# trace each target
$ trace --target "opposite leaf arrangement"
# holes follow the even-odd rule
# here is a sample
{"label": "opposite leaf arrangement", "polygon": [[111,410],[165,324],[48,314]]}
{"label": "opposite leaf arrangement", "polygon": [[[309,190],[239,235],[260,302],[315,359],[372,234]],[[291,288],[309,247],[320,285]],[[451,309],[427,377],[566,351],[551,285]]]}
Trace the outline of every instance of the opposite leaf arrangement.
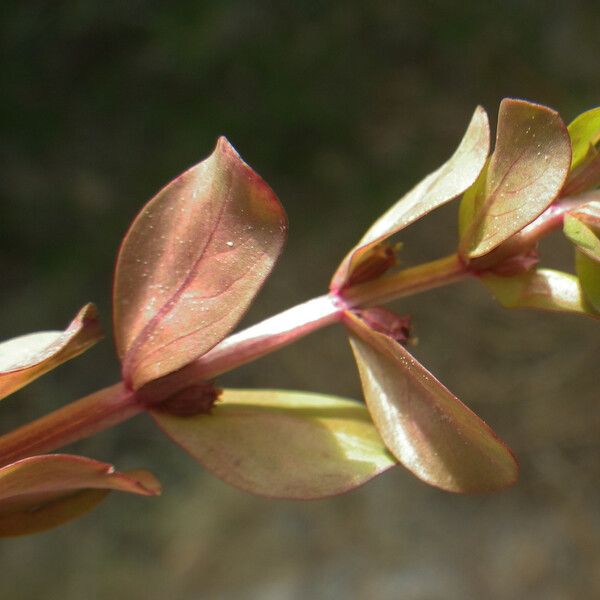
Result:
{"label": "opposite leaf arrangement", "polygon": [[[0,536],[20,535],[48,529],[87,512],[113,489],[144,495],[160,494],[160,485],[148,471],[115,472],[113,466],[75,455],[47,453],[143,412],[204,467],[227,482],[249,492],[277,498],[314,499],[347,492],[399,463],[427,484],[458,493],[492,492],[514,484],[519,470],[513,455],[492,430],[410,355],[405,346],[410,340],[409,320],[380,306],[386,302],[471,277],[479,279],[504,306],[561,311],[600,317],[600,123],[600,107],[582,114],[567,128],[554,110],[522,100],[506,99],[500,104],[495,147],[490,156],[490,130],[486,112],[479,106],[452,158],[413,188],[376,221],[340,264],[332,279],[329,293],[287,310],[241,332],[230,335],[263,285],[282,249],[288,228],[285,213],[273,192],[222,137],[211,156],[170,183],[141,210],[125,237],[119,252],[114,281],[114,337],[122,368],[122,382],[94,393],[0,437],[0,511]],[[364,392],[365,404],[332,396],[280,390],[220,390],[213,383],[214,378],[335,322],[346,326]],[[93,305],[86,305],[64,332],[41,332],[0,343],[0,397],[4,397],[96,343],[101,336]],[[397,268],[398,247],[388,239],[436,208],[460,196],[458,251],[439,260],[405,269]],[[538,267],[537,241],[560,226],[575,246],[575,275]]]}

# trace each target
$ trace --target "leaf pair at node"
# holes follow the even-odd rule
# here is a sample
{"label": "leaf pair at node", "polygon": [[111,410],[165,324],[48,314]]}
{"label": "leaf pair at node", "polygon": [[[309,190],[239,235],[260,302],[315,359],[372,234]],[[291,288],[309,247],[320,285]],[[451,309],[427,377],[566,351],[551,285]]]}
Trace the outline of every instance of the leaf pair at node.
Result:
{"label": "leaf pair at node", "polygon": [[[348,310],[344,317],[360,376],[367,405],[373,420],[387,447],[401,464],[422,480],[447,491],[458,492],[490,492],[509,486],[517,480],[518,467],[511,452],[482,420],[463,404],[412,356],[393,334],[394,315],[389,312],[387,332],[385,326],[373,327],[373,323],[359,312]],[[364,277],[357,281],[356,275],[386,241],[390,237],[435,209],[460,196],[476,182],[486,163],[490,147],[488,118],[483,108],[478,107],[475,111],[463,139],[450,159],[413,188],[376,221],[342,262],[331,282],[331,291],[342,296],[351,285],[365,282]]]}
{"label": "leaf pair at node", "polygon": [[[328,300],[348,330],[367,405],[331,396],[280,390],[218,390],[193,371],[235,328],[270,273],[283,247],[287,230],[286,215],[274,193],[222,137],[211,156],[170,183],[141,210],[125,237],[118,256],[114,285],[114,333],[124,381],[98,394],[126,394],[147,410],[161,429],[209,470],[226,482],[253,493],[280,498],[321,498],[353,489],[398,463],[429,484],[451,492],[492,492],[515,483],[519,470],[513,455],[493,431],[411,356],[404,346],[409,339],[408,320],[380,307],[356,306],[350,301],[352,289],[377,283],[395,263],[396,248],[387,239],[437,208],[460,196],[458,251],[449,261],[457,271],[478,276],[503,305],[558,310],[597,316],[600,305],[600,200],[594,190],[600,182],[600,108],[584,114],[566,128],[556,111],[527,101],[507,99],[500,106],[495,148],[491,156],[489,119],[481,106],[476,109],[461,143],[448,161],[413,188],[376,221],[340,264],[332,279]],[[112,489],[154,496],[161,488],[149,472],[115,473],[110,465],[71,455],[45,455],[25,458],[0,469],[0,534],[11,535],[45,529],[88,511]],[[65,332],[37,333],[0,344],[0,396],[7,395],[98,341],[100,334],[93,307],[85,307]],[[537,241],[541,233],[564,221],[564,232],[576,246],[576,276],[537,267]]]}
{"label": "leaf pair at node", "polygon": [[[111,465],[82,457],[64,454],[45,454],[22,459],[0,468],[0,536],[25,535],[54,527],[88,512],[112,490],[123,491],[146,496],[160,494],[160,485],[151,473],[141,470],[117,473]],[[78,314],[65,331],[47,331],[25,335],[0,343],[0,399],[5,397],[26,385],[38,377],[88,349],[102,337],[94,306],[88,303]]]}
{"label": "leaf pair at node", "polygon": [[578,194],[582,201],[566,214],[564,219],[563,230],[568,239],[575,245],[575,269],[586,300],[596,313],[600,313],[600,193],[592,191],[600,185],[600,153],[597,148],[600,141],[600,107],[584,113],[574,120],[569,127],[573,148],[573,156],[570,174],[565,193]]}
{"label": "leaf pair at node", "polygon": [[[490,158],[489,123],[484,110],[478,107],[460,144],[451,159],[417,185],[379,218],[342,262],[331,282],[331,292],[352,297],[346,290],[353,285],[369,282],[363,275],[390,237],[436,208],[460,196],[458,261],[482,280],[504,306],[566,311],[597,317],[600,304],[599,202],[588,202],[584,194],[600,184],[600,163],[596,146],[600,137],[600,108],[584,114],[566,128],[557,112],[546,107],[522,100],[506,99],[500,105],[495,148]],[[369,411],[388,448],[401,463],[421,479],[449,491],[491,491],[512,484],[517,478],[517,466],[510,452],[481,420],[463,405],[383,329],[370,327],[368,322],[350,311],[345,316]],[[570,206],[578,207],[565,215],[565,231],[577,246],[577,276],[537,267],[537,238],[529,233],[550,219],[562,218]],[[566,193],[575,194],[564,206],[553,207]]]}
{"label": "leaf pair at node", "polygon": [[[500,107],[495,151],[475,183],[463,196],[459,212],[460,255],[462,259],[481,271],[481,279],[503,306],[570,312],[597,318],[598,303],[594,304],[594,291],[600,280],[590,246],[598,236],[593,233],[594,212],[598,212],[597,193],[589,192],[600,184],[600,158],[596,148],[600,133],[600,109],[595,109],[581,115],[567,128],[558,114],[546,107],[519,100],[504,100]],[[543,232],[558,220],[564,220],[564,232],[578,246],[584,247],[584,258],[577,252],[576,275],[538,267],[536,231]]]}
{"label": "leaf pair at node", "polygon": [[[287,218],[273,191],[241,159],[225,139],[221,137],[213,154],[171,183],[145,206],[133,223],[122,245],[116,267],[114,293],[114,326],[118,352],[122,362],[124,383],[141,394],[161,383],[159,379],[205,355],[235,327],[268,276],[282,248],[287,230]],[[357,486],[394,464],[362,405],[335,397],[279,390],[225,390],[211,409],[197,411],[201,414],[184,416],[167,401],[147,408],[158,425],[194,458],[222,479],[247,491],[279,498],[315,498],[340,493]],[[194,391],[182,376],[181,390],[190,404],[194,404]]]}
{"label": "leaf pair at node", "polygon": [[[363,382],[368,407],[340,399],[295,392],[226,390],[209,414],[184,417],[150,405],[150,413],[167,434],[207,468],[231,484],[254,493],[283,498],[317,498],[348,491],[399,462],[428,483],[455,492],[493,491],[511,484],[516,480],[517,466],[510,452],[485,424],[428,373],[398,343],[398,318],[380,308],[380,327],[372,328],[372,319],[349,311],[344,315]],[[143,209],[126,237],[118,260],[115,283],[115,325],[125,381],[137,389],[201,356],[228,334],[242,314],[231,310],[247,306],[269,272],[283,243],[284,216],[273,194],[221,140],[213,156],[172,183]],[[478,107],[463,141],[450,161],[413,190],[374,225],[338,269],[332,284],[332,295],[339,298],[348,286],[373,270],[368,262],[375,252],[385,262],[388,255],[380,253],[380,241],[465,191],[478,177],[489,152],[489,128],[484,110]],[[253,221],[251,231],[263,231],[264,252],[256,254],[258,242],[251,236],[237,238],[248,230],[248,215],[260,215],[264,221]],[[198,219],[177,220],[176,215],[182,210]],[[237,270],[231,279],[228,268],[219,270],[223,264],[234,264]],[[166,240],[152,247],[151,236]],[[206,191],[198,188],[198,181],[207,182]],[[165,282],[165,272],[173,275]],[[219,318],[225,308],[226,319]],[[200,243],[186,242],[198,238]]]}

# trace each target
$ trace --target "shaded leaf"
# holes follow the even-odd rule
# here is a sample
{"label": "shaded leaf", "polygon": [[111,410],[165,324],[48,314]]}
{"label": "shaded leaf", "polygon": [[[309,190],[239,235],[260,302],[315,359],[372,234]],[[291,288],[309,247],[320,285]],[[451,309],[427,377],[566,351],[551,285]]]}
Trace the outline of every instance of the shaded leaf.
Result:
{"label": "shaded leaf", "polygon": [[180,368],[203,354],[225,337],[238,322],[266,279],[282,249],[287,229],[286,216],[274,193],[261,178],[246,165],[225,138],[220,138],[212,155],[174,180],[147,204],[135,219],[122,244],[117,263],[114,288],[114,327],[118,353],[123,362],[124,379],[136,389],[148,382]]}
{"label": "shaded leaf", "polygon": [[596,312],[596,316],[600,319],[600,261],[589,257],[589,255],[578,250],[576,253],[576,269],[580,284],[585,296],[586,300],[592,305]]}
{"label": "shaded leaf", "polygon": [[392,268],[398,265],[398,256],[402,247],[402,243],[400,242],[393,244],[384,241],[377,243],[373,246],[369,248],[363,259],[358,262],[345,283],[345,286],[352,286],[377,279]]}
{"label": "shaded leaf", "polygon": [[462,403],[399,344],[391,338],[373,330],[352,314],[346,312],[346,323],[351,332],[350,341],[356,359],[367,404],[374,422],[388,448],[405,467],[425,482],[450,492],[490,492],[512,485],[518,477],[518,467],[512,454],[487,425]]}
{"label": "shaded leaf", "polygon": [[577,277],[567,273],[548,269],[540,269],[515,276],[507,277],[492,275],[485,275],[481,278],[483,282],[490,290],[501,305],[507,308],[530,308],[553,311],[568,312],[596,317],[598,316],[585,300]]}
{"label": "shaded leaf", "polygon": [[213,409],[211,414],[184,418],[155,410],[151,412],[158,425],[178,444],[210,471],[226,482],[248,492],[271,497],[295,499],[314,499],[342,493],[357,487],[395,464],[394,460],[387,452],[363,404],[326,395],[276,390],[225,390],[220,401]]}
{"label": "shaded leaf", "polygon": [[4,398],[40,376],[72,358],[80,354],[99,341],[102,336],[96,308],[93,304],[87,304],[81,309],[65,331],[48,331],[29,334],[17,337],[0,343],[0,398]]}
{"label": "shaded leaf", "polygon": [[566,214],[563,223],[563,230],[565,234],[578,248],[582,252],[588,256],[592,260],[600,261],[600,201],[593,201]]}
{"label": "shaded leaf", "polygon": [[543,212],[559,194],[568,174],[571,158],[569,135],[558,113],[546,107],[521,100],[505,99],[500,106],[495,150],[490,160],[486,176],[465,200],[460,220],[463,233],[460,245],[460,253],[463,257],[474,258],[487,254],[531,222]]}
{"label": "shaded leaf", "polygon": [[151,473],[141,470],[124,473],[115,472],[112,465],[77,456],[62,453],[30,457],[0,468],[0,536],[24,535],[48,529],[80,516],[98,504],[111,490],[115,490],[148,496],[160,494],[160,485]]}
{"label": "shaded leaf", "polygon": [[363,309],[355,309],[351,312],[359,317],[362,322],[366,324],[369,328],[384,334],[399,343],[406,345],[411,338],[411,320],[409,316],[400,316],[384,307],[376,306]]}
{"label": "shaded leaf", "polygon": [[486,160],[489,150],[489,124],[487,115],[483,107],[477,107],[462,141],[451,158],[443,165],[424,179],[398,201],[374,223],[359,242],[348,254],[341,263],[332,280],[331,287],[335,290],[342,288],[349,280],[360,264],[368,258],[370,254],[382,240],[396,233],[438,207],[448,202],[464,192],[477,178]]}

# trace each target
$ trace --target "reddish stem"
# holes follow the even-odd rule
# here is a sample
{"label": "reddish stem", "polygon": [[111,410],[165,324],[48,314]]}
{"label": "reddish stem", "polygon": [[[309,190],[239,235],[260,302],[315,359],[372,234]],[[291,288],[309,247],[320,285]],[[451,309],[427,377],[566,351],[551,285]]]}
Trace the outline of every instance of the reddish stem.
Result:
{"label": "reddish stem", "polygon": [[565,214],[572,209],[593,199],[594,195],[581,194],[576,197],[563,197],[553,204],[536,219],[514,237],[519,240],[526,246],[530,247],[543,237],[562,226]]}
{"label": "reddish stem", "polygon": [[113,426],[136,415],[150,405],[155,404],[190,386],[215,377],[277,350],[323,327],[338,322],[346,308],[384,302],[459,280],[470,274],[455,255],[347,289],[342,299],[333,294],[315,298],[267,319],[227,338],[203,356],[181,369],[149,384],[136,392],[128,391],[122,383],[101,390],[0,437],[0,464],[6,464],[32,454],[48,452]]}
{"label": "reddish stem", "polygon": [[366,307],[386,303],[396,299],[412,295],[462,280],[470,275],[469,270],[456,254],[421,265],[403,270],[368,282],[356,285],[342,291],[341,294],[347,307],[352,308]]}
{"label": "reddish stem", "polygon": [[149,384],[136,392],[129,391],[120,383],[99,391],[0,437],[0,466],[33,454],[51,451],[124,421],[144,410],[146,406],[155,404],[186,388],[210,379],[277,350],[323,327],[340,321],[345,310],[375,305],[459,281],[484,270],[496,266],[506,259],[531,249],[539,239],[562,225],[565,213],[575,207],[600,197],[598,191],[572,197],[563,198],[556,202],[533,222],[488,255],[466,265],[456,254],[353,286],[340,292],[315,298],[267,319],[225,339],[206,354],[179,370]]}
{"label": "reddish stem", "polygon": [[207,353],[179,370],[149,384],[137,392],[136,396],[141,403],[150,404],[160,401],[169,395],[200,381],[205,381],[273,352],[317,330],[340,320],[343,309],[334,296],[324,295],[300,304],[233,335],[225,339]]}
{"label": "reddish stem", "polygon": [[519,256],[524,256],[535,247],[541,238],[562,226],[565,214],[576,207],[598,198],[598,193],[590,192],[580,194],[574,197],[564,197],[555,202],[531,223],[489,253],[479,258],[473,259],[469,262],[469,267],[476,275],[497,267],[507,260]]}
{"label": "reddish stem", "polygon": [[144,409],[136,402],[132,393],[127,391],[121,382],[103,389],[82,398],[43,417],[31,422],[0,437],[0,466],[4,466],[22,458],[37,454],[49,452],[73,442],[88,437],[97,432],[111,427],[134,416]]}

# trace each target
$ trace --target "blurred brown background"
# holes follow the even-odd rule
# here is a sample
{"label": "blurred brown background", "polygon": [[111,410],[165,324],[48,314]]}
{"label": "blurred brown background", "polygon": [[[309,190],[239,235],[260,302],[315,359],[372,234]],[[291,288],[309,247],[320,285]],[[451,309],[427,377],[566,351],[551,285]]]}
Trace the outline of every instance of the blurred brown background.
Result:
{"label": "blurred brown background", "polygon": [[[496,2],[232,2],[96,2],[2,2],[1,13],[2,73],[0,163],[0,337],[5,338],[35,330],[63,327],[85,301],[96,300],[110,332],[110,281],[117,244],[137,210],[167,181],[211,152],[217,135],[226,134],[248,162],[272,185],[289,213],[291,228],[286,252],[247,319],[248,323],[323,292],[338,260],[382,210],[452,153],[476,104],[486,105],[493,121],[501,98],[512,94],[557,107],[567,121],[600,102],[600,8],[597,2],[544,3],[530,0]],[[412,313],[420,343],[417,356],[499,433],[520,456],[522,477],[516,488],[490,497],[456,497],[428,488],[399,468],[347,496],[313,503],[275,502],[245,495],[207,475],[142,417],[81,443],[71,450],[126,467],[147,466],[159,475],[166,488],[160,500],[115,495],[92,514],[61,529],[34,537],[0,541],[0,597],[16,599],[283,599],[328,598],[407,599],[588,599],[600,597],[600,526],[598,366],[600,335],[596,324],[575,317],[502,311],[474,281],[396,303],[397,311]],[[315,390],[360,398],[359,381],[342,331],[332,328],[227,376],[222,384]],[[3,431],[119,378],[110,336],[104,343],[1,403]],[[455,204],[403,234],[408,263],[449,254],[455,239]],[[571,251],[558,237],[547,251],[548,264],[570,268]]]}

